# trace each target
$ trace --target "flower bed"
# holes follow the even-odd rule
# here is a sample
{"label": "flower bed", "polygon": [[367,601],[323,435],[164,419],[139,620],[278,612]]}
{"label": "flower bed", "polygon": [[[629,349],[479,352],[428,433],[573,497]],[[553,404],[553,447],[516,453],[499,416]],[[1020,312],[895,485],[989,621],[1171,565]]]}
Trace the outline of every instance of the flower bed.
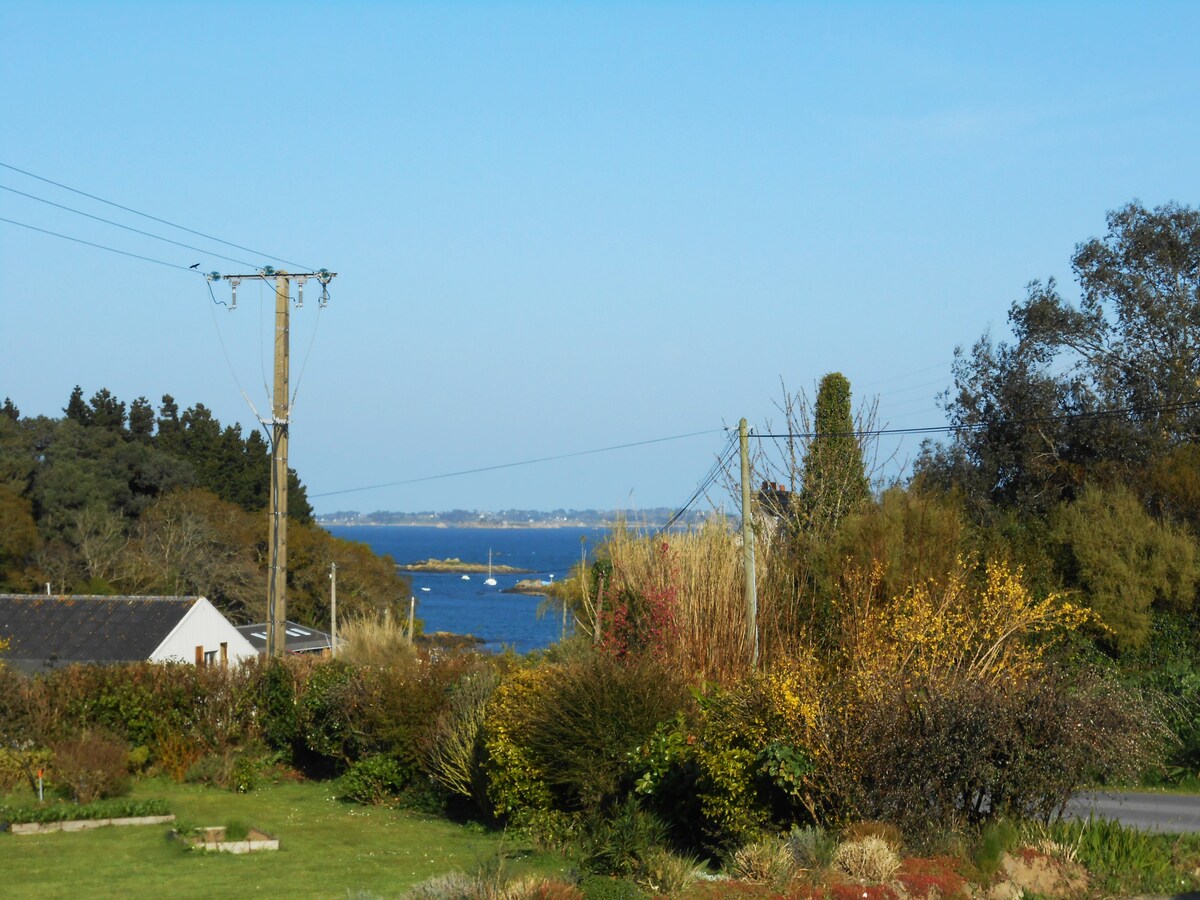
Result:
{"label": "flower bed", "polygon": [[44,806],[0,807],[0,830],[11,830],[13,834],[35,834],[56,831],[79,831],[108,826],[163,824],[174,820],[167,803],[160,800],[109,800],[85,804],[58,803]]}

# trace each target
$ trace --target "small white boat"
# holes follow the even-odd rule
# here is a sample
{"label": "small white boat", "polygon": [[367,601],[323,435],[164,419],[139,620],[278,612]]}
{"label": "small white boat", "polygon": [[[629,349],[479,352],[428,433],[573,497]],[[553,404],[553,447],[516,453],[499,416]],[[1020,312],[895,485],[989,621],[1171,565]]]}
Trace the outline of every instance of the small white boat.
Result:
{"label": "small white boat", "polygon": [[465,574],[461,575],[461,580],[470,580],[470,576]]}
{"label": "small white boat", "polygon": [[428,587],[421,587],[420,590],[424,592],[429,592],[431,589]]}
{"label": "small white boat", "polygon": [[488,586],[496,586],[497,582],[495,578],[492,575],[492,552],[489,548],[489,557],[488,576],[483,583]]}

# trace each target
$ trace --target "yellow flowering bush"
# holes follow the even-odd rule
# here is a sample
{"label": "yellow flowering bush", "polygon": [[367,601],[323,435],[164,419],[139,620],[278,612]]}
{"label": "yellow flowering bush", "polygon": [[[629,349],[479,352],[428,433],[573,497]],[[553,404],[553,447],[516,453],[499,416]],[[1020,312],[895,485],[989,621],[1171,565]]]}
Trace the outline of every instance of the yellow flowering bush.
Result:
{"label": "yellow flowering bush", "polygon": [[893,598],[882,596],[879,565],[850,576],[836,602],[833,641],[825,646],[819,702],[811,703],[809,747],[819,769],[809,777],[824,788],[825,813],[834,818],[881,818],[918,831],[930,825],[942,827],[956,819],[978,820],[999,814],[1046,814],[1088,779],[1122,771],[1147,759],[1158,732],[1144,705],[1100,676],[1061,673],[1051,662],[1047,650],[1095,616],[1059,595],[1033,597],[1020,569],[960,556],[946,576],[912,585]]}
{"label": "yellow flowering bush", "polygon": [[1056,594],[1035,600],[1024,583],[1021,571],[989,560],[980,579],[975,578],[973,560],[959,556],[954,569],[938,587],[933,581],[917,585],[877,609],[872,598],[880,576],[878,567],[860,577],[840,603],[845,639],[842,656],[856,693],[864,699],[878,700],[887,693],[917,685],[981,682],[991,684],[1020,682],[1040,670],[1045,650],[1064,635],[1088,621],[1091,613]]}

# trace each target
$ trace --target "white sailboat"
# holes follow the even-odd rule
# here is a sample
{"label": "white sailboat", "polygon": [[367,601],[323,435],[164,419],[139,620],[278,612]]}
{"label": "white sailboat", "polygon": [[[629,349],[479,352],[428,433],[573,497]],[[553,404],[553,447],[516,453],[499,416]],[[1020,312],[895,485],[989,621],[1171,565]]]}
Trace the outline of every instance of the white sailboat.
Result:
{"label": "white sailboat", "polygon": [[489,548],[489,557],[488,576],[483,583],[488,586],[496,586],[497,582],[492,573],[492,550]]}

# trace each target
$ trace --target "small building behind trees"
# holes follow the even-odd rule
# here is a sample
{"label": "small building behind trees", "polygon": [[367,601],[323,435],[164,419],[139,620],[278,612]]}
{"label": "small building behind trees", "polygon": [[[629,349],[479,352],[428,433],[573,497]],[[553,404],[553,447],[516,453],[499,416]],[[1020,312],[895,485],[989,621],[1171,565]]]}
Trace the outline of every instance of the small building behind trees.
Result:
{"label": "small building behind trees", "polygon": [[174,597],[0,594],[0,642],[7,642],[7,649],[0,653],[0,662],[31,673],[78,663],[113,663],[142,661],[194,663],[198,665],[227,665],[258,656],[250,642],[204,597]]}
{"label": "small building behind trees", "polygon": [[[299,654],[314,654],[326,657],[331,654],[332,638],[328,633],[288,620],[285,623],[285,648],[288,653]],[[260,656],[265,656],[267,652],[269,623],[260,623],[236,627],[238,631],[255,649]]]}

